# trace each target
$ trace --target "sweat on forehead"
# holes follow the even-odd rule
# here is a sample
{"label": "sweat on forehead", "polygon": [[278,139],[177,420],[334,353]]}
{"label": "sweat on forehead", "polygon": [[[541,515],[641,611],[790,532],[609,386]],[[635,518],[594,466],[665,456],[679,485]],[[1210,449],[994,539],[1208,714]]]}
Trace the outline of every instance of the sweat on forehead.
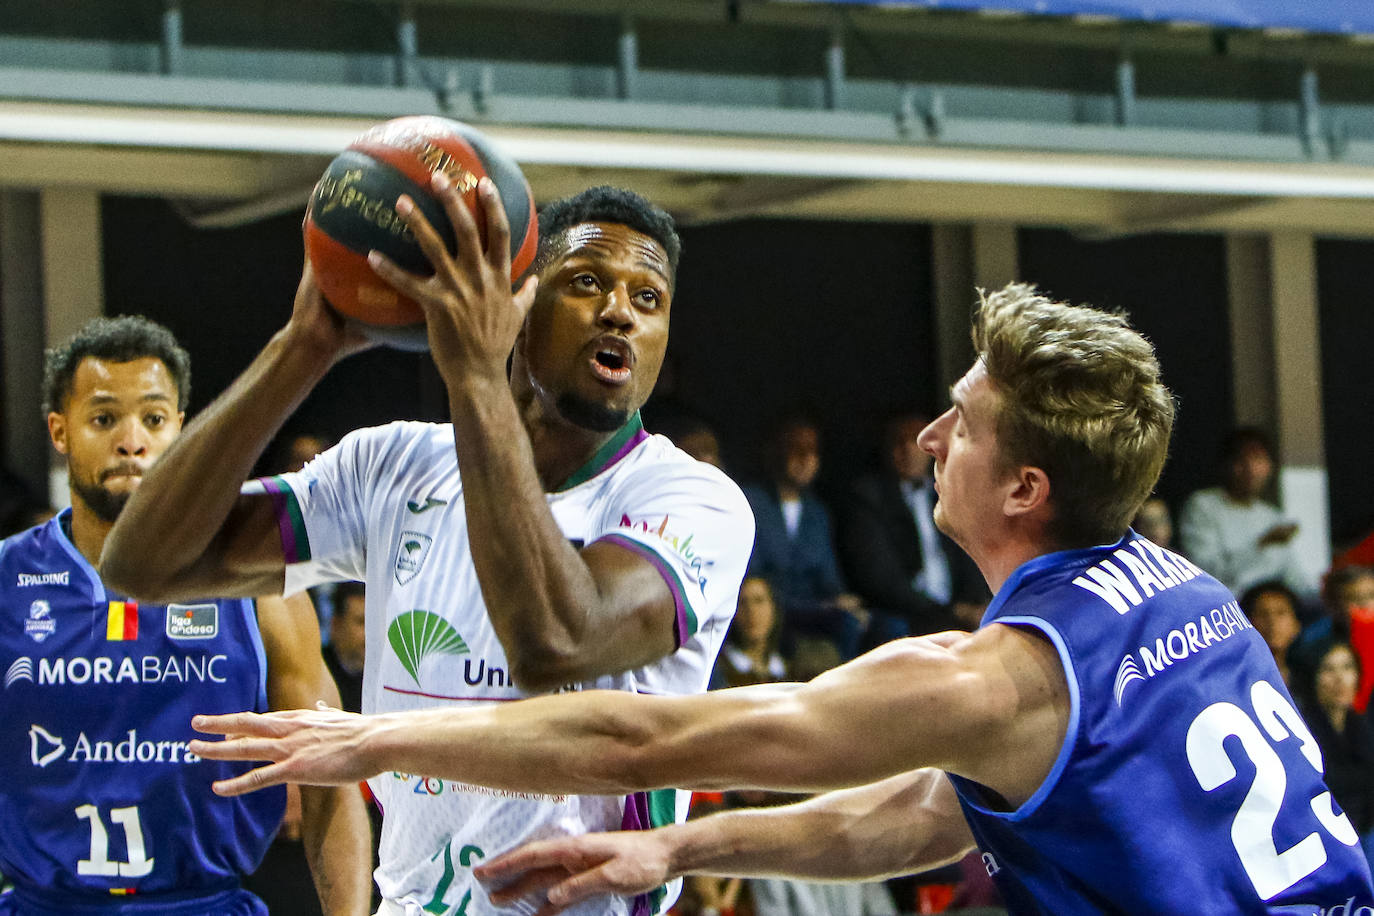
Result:
{"label": "sweat on forehead", "polygon": [[539,211],[540,239],[534,270],[540,270],[561,253],[568,229],[585,224],[614,224],[624,226],[652,239],[660,245],[667,256],[669,278],[674,280],[682,246],[672,216],[630,190],[608,186],[601,186],[588,189],[573,196],[552,201]]}
{"label": "sweat on forehead", "polygon": [[621,245],[625,245],[647,267],[663,274],[665,278],[672,279],[666,251],[656,240],[630,227],[612,223],[592,222],[573,225],[562,233],[561,244],[556,245],[554,257],[571,257],[583,252],[594,254],[604,251],[608,252]]}

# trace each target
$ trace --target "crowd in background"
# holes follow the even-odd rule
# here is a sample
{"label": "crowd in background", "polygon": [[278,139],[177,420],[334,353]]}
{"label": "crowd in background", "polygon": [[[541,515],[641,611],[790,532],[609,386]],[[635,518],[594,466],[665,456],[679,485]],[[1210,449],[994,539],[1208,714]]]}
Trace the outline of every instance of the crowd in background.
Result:
{"label": "crowd in background", "polygon": [[[887,418],[871,469],[823,497],[816,488],[824,449],[821,423],[801,413],[782,416],[762,441],[762,476],[741,482],[755,516],[758,533],[736,613],[712,677],[712,689],[785,681],[804,681],[894,638],[976,627],[991,597],[974,563],[935,526],[932,460],[917,441],[930,417],[910,409]],[[1364,718],[1374,686],[1374,536],[1337,556],[1320,582],[1306,574],[1293,546],[1298,527],[1274,505],[1275,450],[1262,430],[1233,430],[1220,444],[1218,485],[1190,494],[1179,506],[1176,528],[1170,508],[1161,498],[1146,502],[1133,525],[1140,534],[1187,557],[1227,585],[1269,648],[1322,753],[1328,785],[1373,853],[1374,842],[1374,730]],[[780,880],[694,879],[673,912],[686,916],[861,916],[915,912],[1000,912],[995,891],[975,853],[959,865],[916,878],[869,885],[818,885]],[[364,645],[364,591],[361,583],[344,583],[311,592],[321,619],[324,657],[340,688],[344,709],[360,710]],[[299,805],[288,806],[287,819],[251,887],[280,915],[319,913],[299,837]],[[8,470],[0,473],[0,533],[6,536],[49,518],[53,511]],[[695,458],[721,467],[723,447],[707,422],[675,412],[654,425]],[[296,470],[330,444],[323,435],[284,437],[264,473]],[[698,795],[693,813],[794,800],[752,791]]]}

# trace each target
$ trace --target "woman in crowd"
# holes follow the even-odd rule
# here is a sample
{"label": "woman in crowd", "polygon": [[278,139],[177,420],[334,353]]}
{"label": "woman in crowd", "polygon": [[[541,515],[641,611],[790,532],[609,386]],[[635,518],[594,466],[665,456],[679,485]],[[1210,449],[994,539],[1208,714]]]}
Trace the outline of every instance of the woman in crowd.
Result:
{"label": "woman in crowd", "polygon": [[1332,641],[1320,656],[1304,694],[1304,717],[1322,753],[1325,779],[1340,808],[1344,811],[1360,836],[1367,855],[1371,852],[1371,830],[1374,826],[1374,733],[1364,716],[1352,708],[1361,674],[1360,662],[1348,642]]}

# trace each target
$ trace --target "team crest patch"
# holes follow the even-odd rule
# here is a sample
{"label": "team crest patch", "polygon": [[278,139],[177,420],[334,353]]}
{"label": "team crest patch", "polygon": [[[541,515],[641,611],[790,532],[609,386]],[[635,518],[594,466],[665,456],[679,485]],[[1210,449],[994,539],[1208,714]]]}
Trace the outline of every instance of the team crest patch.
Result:
{"label": "team crest patch", "polygon": [[398,546],[395,567],[395,576],[398,584],[404,585],[418,575],[428,554],[433,539],[426,534],[410,531],[402,531]]}
{"label": "team crest patch", "polygon": [[49,603],[45,600],[39,599],[32,603],[29,610],[29,616],[25,623],[25,633],[36,641],[40,643],[55,632],[56,621],[52,618]]}
{"label": "team crest patch", "polygon": [[166,635],[170,638],[179,640],[206,639],[215,638],[218,634],[218,606],[214,604],[183,605],[171,604],[166,608]]}

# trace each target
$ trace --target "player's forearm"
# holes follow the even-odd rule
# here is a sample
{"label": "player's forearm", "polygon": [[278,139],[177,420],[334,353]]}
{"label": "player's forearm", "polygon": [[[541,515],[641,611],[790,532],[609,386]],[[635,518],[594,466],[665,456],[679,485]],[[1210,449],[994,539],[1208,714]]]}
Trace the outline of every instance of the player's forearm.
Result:
{"label": "player's forearm", "polygon": [[791,698],[796,685],[762,685],[688,697],[653,697],[614,691],[590,691],[459,710],[446,709],[363,717],[359,734],[348,742],[367,761],[367,772],[402,771],[512,791],[551,794],[612,795],[670,787],[693,789],[752,787],[792,790],[808,788],[815,735]]}
{"label": "player's forearm", "polygon": [[335,788],[302,787],[302,836],[309,865],[323,911],[328,916],[361,916],[370,912],[372,859],[371,828],[360,792],[354,785]]}
{"label": "player's forearm", "polygon": [[935,867],[957,860],[973,845],[944,774],[930,769],[897,776],[876,784],[829,793],[789,806],[727,812],[662,830],[662,840],[667,843],[674,876],[694,874],[846,881],[880,879]]}
{"label": "player's forearm", "polygon": [[[304,346],[295,345],[288,328],[276,334],[244,373],[188,426],[147,474],[107,538],[101,560],[101,573],[114,588],[150,598],[177,597],[172,590],[194,587],[197,567],[207,563],[215,541],[240,496],[238,491],[271,438],[328,368],[328,359]],[[272,590],[260,582],[244,583],[234,594],[252,594]]]}
{"label": "player's forearm", "polygon": [[451,411],[462,481],[471,552],[491,622],[506,652],[516,682],[531,690],[553,689],[588,674],[577,669],[578,656],[588,640],[596,638],[590,627],[601,599],[590,570],[555,522],[535,469],[533,451],[517,407],[503,379],[480,385],[469,385],[451,392]]}

